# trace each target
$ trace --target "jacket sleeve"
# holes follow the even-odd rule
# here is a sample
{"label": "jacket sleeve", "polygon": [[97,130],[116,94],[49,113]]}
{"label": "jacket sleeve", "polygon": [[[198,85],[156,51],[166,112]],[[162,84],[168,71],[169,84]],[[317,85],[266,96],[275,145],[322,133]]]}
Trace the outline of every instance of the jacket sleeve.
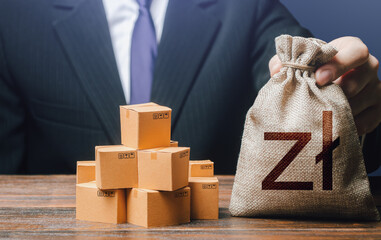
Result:
{"label": "jacket sleeve", "polygon": [[[294,36],[312,37],[312,34],[306,29],[302,27],[285,7],[277,0],[261,0],[258,3],[254,32],[252,43],[253,49],[251,53],[251,58],[252,64],[251,66],[254,91],[257,94],[259,90],[263,87],[270,78],[268,64],[271,58],[276,54],[275,47],[275,43],[274,38],[282,34],[288,34]],[[381,163],[381,124],[376,130],[366,136],[363,151],[366,168],[368,173],[377,170]]]}
{"label": "jacket sleeve", "polygon": [[22,173],[23,163],[25,156],[25,112],[20,95],[17,91],[17,88],[11,80],[11,76],[8,71],[5,53],[5,48],[2,41],[2,37],[0,34],[0,174]]}

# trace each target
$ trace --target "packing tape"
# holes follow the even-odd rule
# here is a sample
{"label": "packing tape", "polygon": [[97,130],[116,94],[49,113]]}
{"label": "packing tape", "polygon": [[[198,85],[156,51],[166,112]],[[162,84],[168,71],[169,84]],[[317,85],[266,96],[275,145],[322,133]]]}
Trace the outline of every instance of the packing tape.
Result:
{"label": "packing tape", "polygon": [[159,147],[161,148],[156,148],[155,150],[151,152],[151,160],[157,160],[157,152],[163,149],[168,148],[166,147]]}
{"label": "packing tape", "polygon": [[129,118],[130,112],[129,114],[130,110],[128,108],[126,112],[126,117]]}

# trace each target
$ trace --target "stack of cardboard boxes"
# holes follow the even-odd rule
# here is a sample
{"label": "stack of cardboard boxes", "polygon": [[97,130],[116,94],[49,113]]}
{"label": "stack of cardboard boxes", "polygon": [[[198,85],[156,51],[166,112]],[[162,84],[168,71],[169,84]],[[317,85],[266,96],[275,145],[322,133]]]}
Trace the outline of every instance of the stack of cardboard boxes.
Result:
{"label": "stack of cardboard boxes", "polygon": [[110,223],[130,223],[146,227],[172,225],[186,223],[193,219],[218,219],[218,181],[213,174],[213,163],[209,161],[189,161],[190,151],[189,147],[178,147],[178,143],[170,140],[171,128],[171,109],[154,103],[120,106],[122,145],[102,146],[95,147],[95,161],[78,161],[77,166],[76,207],[76,219]]}
{"label": "stack of cardboard boxes", "polygon": [[189,185],[191,189],[191,219],[218,219],[219,182],[217,178],[218,177],[214,177],[214,163],[209,160],[202,161],[190,161],[189,170]]}

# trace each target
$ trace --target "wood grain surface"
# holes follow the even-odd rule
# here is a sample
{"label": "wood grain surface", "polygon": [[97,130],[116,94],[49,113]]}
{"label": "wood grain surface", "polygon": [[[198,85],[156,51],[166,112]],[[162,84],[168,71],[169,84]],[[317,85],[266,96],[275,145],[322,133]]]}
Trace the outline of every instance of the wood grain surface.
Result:
{"label": "wood grain surface", "polygon": [[[312,220],[235,218],[230,216],[228,209],[233,181],[233,176],[218,176],[220,183],[220,220],[199,220],[176,226],[146,229],[141,227],[129,224],[108,224],[75,220],[75,175],[25,176],[0,175],[0,238],[25,239],[107,239],[130,238],[161,239],[171,238],[176,239],[259,239],[333,239],[341,238],[346,239],[381,239],[381,222],[373,222],[330,221]],[[380,178],[371,178],[371,185],[376,202],[381,204],[381,183]]]}

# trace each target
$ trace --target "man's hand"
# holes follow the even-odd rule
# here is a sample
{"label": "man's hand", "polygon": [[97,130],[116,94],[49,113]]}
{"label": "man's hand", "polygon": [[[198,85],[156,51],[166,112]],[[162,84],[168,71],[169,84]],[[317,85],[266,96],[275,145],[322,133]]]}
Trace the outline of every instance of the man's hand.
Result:
{"label": "man's hand", "polygon": [[[378,60],[368,52],[367,46],[359,39],[355,37],[343,37],[334,40],[329,43],[336,48],[338,52],[331,61],[317,69],[316,74],[316,80],[318,85],[323,86],[332,82],[341,86],[349,101],[359,135],[371,132],[381,123],[381,83],[377,75],[379,64]],[[282,66],[279,59],[276,54],[269,62],[269,67],[271,76],[279,72]]]}

